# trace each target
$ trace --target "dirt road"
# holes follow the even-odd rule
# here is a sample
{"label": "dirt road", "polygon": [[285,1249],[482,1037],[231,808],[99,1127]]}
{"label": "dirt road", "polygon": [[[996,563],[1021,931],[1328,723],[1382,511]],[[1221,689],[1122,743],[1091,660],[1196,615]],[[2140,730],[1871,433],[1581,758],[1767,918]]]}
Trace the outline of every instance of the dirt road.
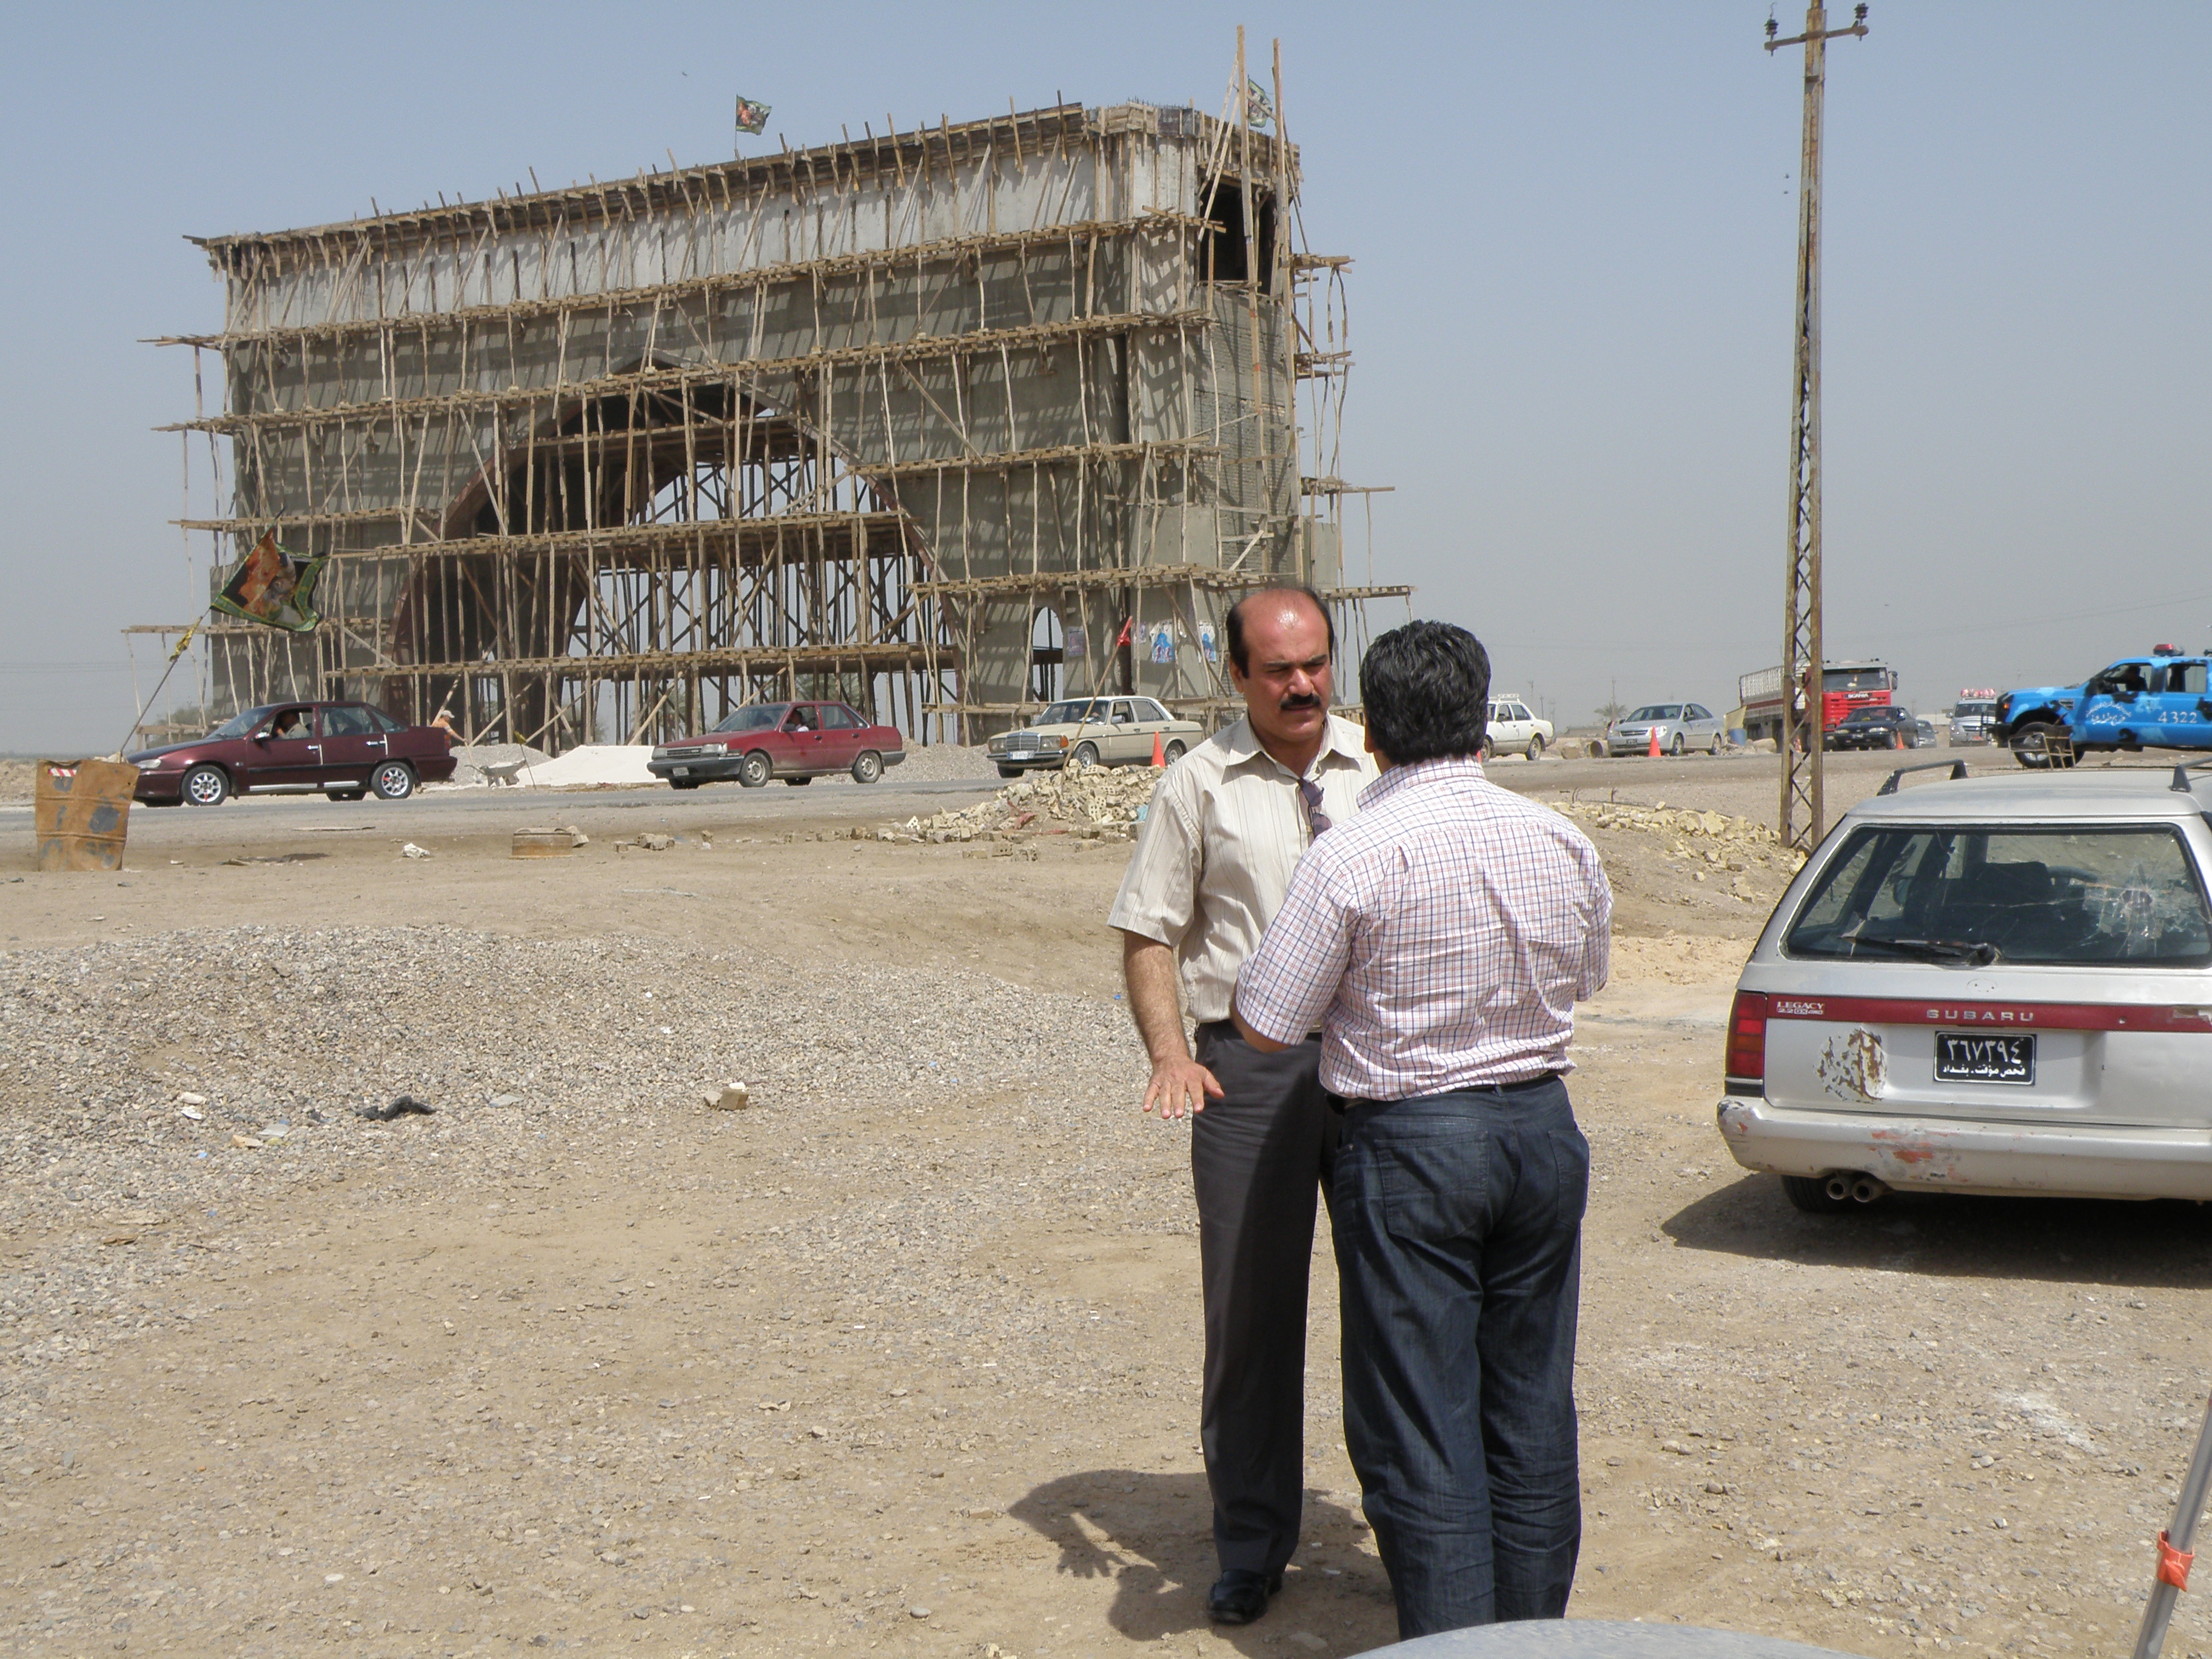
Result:
{"label": "dirt road", "polygon": [[[30,874],[26,830],[0,863],[0,1652],[890,1654],[1350,1654],[1389,1639],[1389,1607],[1340,1448],[1327,1247],[1314,1261],[1309,1547],[1262,1623],[1218,1632],[1202,1612],[1212,1565],[1195,1434],[1198,1322],[1185,1132],[1145,1120],[1103,915],[1125,848],[885,845],[849,830],[945,804],[843,791],[564,799],[593,843],[562,860],[509,860],[507,830],[550,814],[268,802],[134,818],[131,869],[118,878]],[[1763,1630],[1854,1650],[2103,1654],[2125,1647],[2207,1380],[2195,1300],[2212,1271],[2212,1230],[2188,1206],[1926,1200],[1816,1222],[1728,1162],[1711,1124],[1727,988],[1781,877],[1762,866],[1726,874],[1665,834],[1595,830],[1622,900],[1614,983],[1581,1017],[1573,1092],[1595,1152],[1580,1359],[1588,1529],[1573,1612]],[[1750,814],[1774,788],[1771,761],[1497,768],[1514,785]],[[405,1091],[439,1109],[385,1124],[352,1115]],[[684,839],[662,853],[614,850],[647,821]],[[753,1108],[710,1113],[702,1093],[741,1078]],[[2209,1645],[2187,1597],[2166,1650]]]}

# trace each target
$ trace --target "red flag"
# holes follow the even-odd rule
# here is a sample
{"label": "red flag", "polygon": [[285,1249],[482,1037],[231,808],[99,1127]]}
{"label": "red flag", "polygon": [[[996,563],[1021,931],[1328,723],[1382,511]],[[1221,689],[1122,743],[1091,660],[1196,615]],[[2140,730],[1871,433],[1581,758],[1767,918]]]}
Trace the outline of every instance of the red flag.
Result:
{"label": "red flag", "polygon": [[1131,644],[1133,617],[1125,619],[1114,648],[1119,650],[1127,647]]}

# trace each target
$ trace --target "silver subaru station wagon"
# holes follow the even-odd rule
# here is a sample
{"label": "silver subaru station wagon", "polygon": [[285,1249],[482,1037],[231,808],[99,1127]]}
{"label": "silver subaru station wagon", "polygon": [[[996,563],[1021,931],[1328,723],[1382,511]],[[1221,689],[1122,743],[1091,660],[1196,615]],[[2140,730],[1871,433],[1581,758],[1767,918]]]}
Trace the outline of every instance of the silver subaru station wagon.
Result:
{"label": "silver subaru station wagon", "polygon": [[1729,1018],[1719,1132],[1740,1165],[1780,1174],[1791,1202],[1817,1214],[1875,1202],[1893,1188],[1930,1192],[2212,1200],[2212,773],[2187,767],[1968,778],[1960,762],[1950,779],[1899,788],[1909,767],[1844,817],[1793,882],[1745,965]]}

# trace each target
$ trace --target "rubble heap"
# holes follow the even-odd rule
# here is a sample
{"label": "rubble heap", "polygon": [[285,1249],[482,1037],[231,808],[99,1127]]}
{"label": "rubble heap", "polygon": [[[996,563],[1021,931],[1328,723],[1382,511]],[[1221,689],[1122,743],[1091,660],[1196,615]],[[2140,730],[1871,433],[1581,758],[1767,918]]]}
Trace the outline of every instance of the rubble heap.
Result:
{"label": "rubble heap", "polygon": [[1664,802],[1648,807],[1613,801],[1589,802],[1572,799],[1550,803],[1557,811],[1600,829],[1630,830],[1759,844],[1779,845],[1776,833],[1763,823],[1714,811],[1666,808]]}
{"label": "rubble heap", "polygon": [[1085,839],[1127,840],[1148,807],[1164,769],[1144,766],[1118,768],[1071,763],[1060,770],[1035,772],[1000,789],[992,799],[963,810],[942,811],[878,830],[878,840],[945,842],[1003,839],[1041,834],[1064,833]]}

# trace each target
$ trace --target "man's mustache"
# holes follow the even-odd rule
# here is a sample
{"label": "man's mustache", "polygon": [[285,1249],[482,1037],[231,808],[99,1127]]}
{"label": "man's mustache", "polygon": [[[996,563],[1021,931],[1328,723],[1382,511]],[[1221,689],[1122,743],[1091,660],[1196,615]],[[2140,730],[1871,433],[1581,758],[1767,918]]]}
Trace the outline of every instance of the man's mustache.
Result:
{"label": "man's mustache", "polygon": [[1278,707],[1280,712],[1288,712],[1322,708],[1322,701],[1316,694],[1291,694],[1281,700]]}

